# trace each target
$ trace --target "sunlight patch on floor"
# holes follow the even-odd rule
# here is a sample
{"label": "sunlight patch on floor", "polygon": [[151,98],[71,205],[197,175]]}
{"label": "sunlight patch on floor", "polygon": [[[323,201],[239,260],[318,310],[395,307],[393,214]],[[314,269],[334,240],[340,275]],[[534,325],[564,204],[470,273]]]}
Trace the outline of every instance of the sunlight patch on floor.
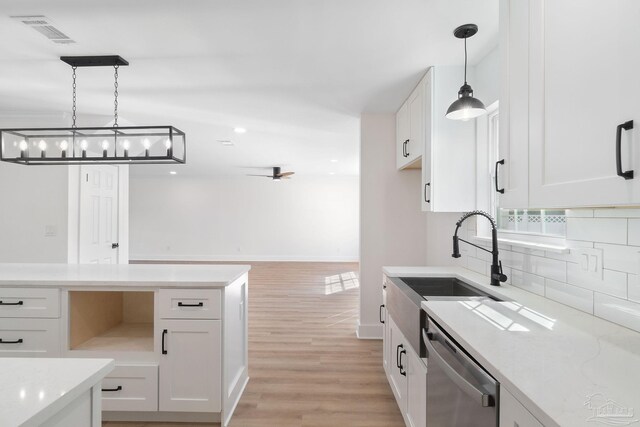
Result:
{"label": "sunlight patch on floor", "polygon": [[325,277],[325,295],[329,295],[341,292],[352,289],[359,288],[359,281],[356,272],[348,272],[335,275]]}

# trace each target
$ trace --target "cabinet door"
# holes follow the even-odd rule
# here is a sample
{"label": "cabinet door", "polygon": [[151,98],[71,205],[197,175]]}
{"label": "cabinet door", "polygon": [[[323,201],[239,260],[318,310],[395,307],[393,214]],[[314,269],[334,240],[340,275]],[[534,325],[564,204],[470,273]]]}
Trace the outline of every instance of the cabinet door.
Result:
{"label": "cabinet door", "polygon": [[506,389],[503,386],[500,391],[500,402],[499,427],[543,427],[543,425]]}
{"label": "cabinet door", "polygon": [[425,77],[423,81],[424,115],[423,151],[422,158],[422,186],[421,203],[422,211],[432,211],[431,194],[432,168],[432,117],[433,111],[432,98],[432,71],[430,70]]}
{"label": "cabinet door", "polygon": [[408,158],[406,155],[407,142],[410,138],[410,128],[409,107],[408,102],[405,102],[396,114],[396,142],[397,164],[397,168],[401,169],[406,166],[408,162]]}
{"label": "cabinet door", "polygon": [[[640,202],[640,109],[637,104],[640,91],[636,73],[640,66],[640,50],[637,46],[637,24],[640,20],[640,3],[636,0],[546,0],[530,2],[530,207],[567,207],[630,204]],[[635,177],[627,180],[617,175],[616,160],[616,126],[634,119],[635,128],[622,132],[620,157],[623,171],[634,170]]]}
{"label": "cabinet door", "polygon": [[164,343],[160,357],[159,384],[159,411],[190,412],[221,412],[221,322],[217,320],[160,320],[159,325],[159,335]]}
{"label": "cabinet door", "polygon": [[[500,116],[498,146],[499,158],[504,161],[498,167],[498,189],[503,189],[504,193],[498,193],[500,208],[523,208],[528,206],[529,127],[529,0],[500,0],[500,51],[501,71]],[[492,183],[492,191],[496,191],[495,183]]]}
{"label": "cabinet door", "polygon": [[383,366],[384,370],[387,375],[389,374],[389,353],[390,344],[388,336],[389,324],[388,317],[388,313],[386,309],[386,290],[383,289],[383,304],[380,309],[380,321],[383,322],[383,344],[382,349],[383,357]]}
{"label": "cabinet door", "polygon": [[[431,69],[432,79],[432,94],[431,151],[425,155],[431,155],[431,177],[430,196],[432,211],[437,212],[462,212],[474,210],[476,206],[476,174],[476,129],[474,120],[465,121],[446,119],[445,114],[449,106],[454,100],[464,78],[464,69],[460,66],[440,66]],[[472,69],[468,80],[473,82]]]}
{"label": "cabinet door", "polygon": [[399,329],[389,316],[389,338],[391,343],[389,364],[390,376],[390,384],[401,413],[405,416],[407,407],[407,378],[406,374],[407,364],[407,343]]}
{"label": "cabinet door", "polygon": [[407,144],[407,162],[412,163],[422,156],[424,145],[424,101],[423,82],[421,81],[410,96],[407,102],[408,106],[409,124],[409,141]]}
{"label": "cabinet door", "polygon": [[406,418],[407,424],[411,427],[422,427],[426,426],[426,405],[427,369],[425,365],[410,346],[407,352],[408,359],[407,376],[407,414]]}

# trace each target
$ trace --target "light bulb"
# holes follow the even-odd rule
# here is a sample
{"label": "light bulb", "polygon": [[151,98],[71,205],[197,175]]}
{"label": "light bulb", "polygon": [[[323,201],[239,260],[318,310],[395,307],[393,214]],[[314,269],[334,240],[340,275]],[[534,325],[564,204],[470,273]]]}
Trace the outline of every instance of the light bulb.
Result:
{"label": "light bulb", "polygon": [[88,144],[87,140],[82,140],[80,144],[81,145],[81,149],[83,150],[87,150],[88,146]]}
{"label": "light bulb", "polygon": [[28,148],[28,142],[27,144],[26,140],[21,140],[19,144],[19,147],[21,151],[26,151]]}
{"label": "light bulb", "polygon": [[170,139],[166,139],[165,143],[165,147],[168,149],[171,148],[172,144],[171,140]]}
{"label": "light bulb", "polygon": [[60,142],[60,149],[64,151],[66,151],[68,148],[68,142],[65,140],[64,140]]}
{"label": "light bulb", "polygon": [[146,150],[148,150],[149,149],[151,144],[149,140],[145,138],[143,141],[143,145]]}
{"label": "light bulb", "polygon": [[130,141],[125,139],[122,144],[124,150],[128,150],[130,147]]}
{"label": "light bulb", "polygon": [[109,142],[107,140],[103,140],[102,144],[102,148],[103,150],[107,150],[109,147]]}
{"label": "light bulb", "polygon": [[47,143],[43,140],[41,140],[38,145],[38,146],[41,151],[45,151],[47,147]]}

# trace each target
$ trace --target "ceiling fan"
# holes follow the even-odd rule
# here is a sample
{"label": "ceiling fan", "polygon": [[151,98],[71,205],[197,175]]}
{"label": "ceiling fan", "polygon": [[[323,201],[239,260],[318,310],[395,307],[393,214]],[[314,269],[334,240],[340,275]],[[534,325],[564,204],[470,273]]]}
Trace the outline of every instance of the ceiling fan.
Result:
{"label": "ceiling fan", "polygon": [[281,172],[281,167],[273,167],[273,174],[271,175],[255,175],[249,174],[246,176],[251,176],[266,177],[270,178],[273,180],[290,179],[290,176],[294,174],[296,172]]}

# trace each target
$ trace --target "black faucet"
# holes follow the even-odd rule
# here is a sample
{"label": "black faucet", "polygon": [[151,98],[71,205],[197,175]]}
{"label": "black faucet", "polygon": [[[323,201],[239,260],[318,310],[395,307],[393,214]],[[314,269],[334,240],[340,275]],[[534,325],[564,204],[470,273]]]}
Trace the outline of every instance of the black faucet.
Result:
{"label": "black faucet", "polygon": [[[453,238],[453,252],[452,257],[457,258],[461,257],[459,250],[459,240],[492,254],[491,276],[491,280],[490,284],[494,286],[500,286],[500,282],[504,282],[507,280],[507,276],[503,274],[501,261],[499,261],[499,256],[497,234],[497,227],[493,218],[485,212],[481,211],[472,211],[465,214],[458,220]],[[462,239],[457,236],[459,228],[464,221],[470,217],[477,215],[485,217],[490,221],[492,229],[492,250],[490,251],[483,247]]]}

